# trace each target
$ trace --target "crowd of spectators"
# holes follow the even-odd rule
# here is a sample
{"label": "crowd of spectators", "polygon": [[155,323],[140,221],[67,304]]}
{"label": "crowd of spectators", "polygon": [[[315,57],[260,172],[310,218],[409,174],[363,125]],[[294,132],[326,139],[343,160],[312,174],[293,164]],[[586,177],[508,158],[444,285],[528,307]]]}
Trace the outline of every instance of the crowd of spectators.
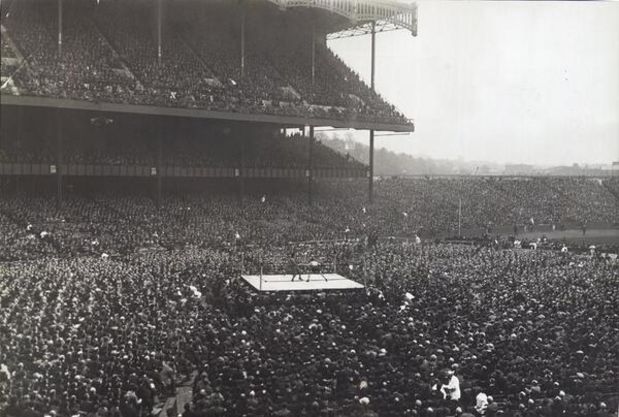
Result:
{"label": "crowd of spectators", "polygon": [[9,77],[17,70],[18,66],[17,58],[13,50],[10,46],[3,32],[0,38],[0,57],[2,58],[0,64],[0,76],[2,76],[2,82],[5,82],[5,77]]}
{"label": "crowd of spectators", "polygon": [[[166,4],[161,29],[161,49],[158,44],[157,6],[151,2],[93,2],[69,1],[64,3],[62,51],[57,47],[57,2],[29,0],[2,4],[3,24],[29,65],[14,78],[20,94],[124,103],[197,108],[220,111],[356,119],[397,123],[408,123],[406,118],[372,91],[325,46],[317,42],[315,82],[311,79],[311,27],[305,18],[292,14],[284,32],[273,24],[275,17],[252,9],[247,12],[248,25],[244,64],[241,71],[240,32],[231,28],[240,27],[240,11],[236,6],[213,3],[201,5],[196,3]],[[286,37],[289,42],[271,42]]]}
{"label": "crowd of spectators", "polygon": [[613,176],[613,177],[605,179],[603,182],[603,184],[609,192],[615,196],[615,197],[619,198],[619,178],[615,176]]}
{"label": "crowd of spectators", "polygon": [[27,70],[17,73],[16,80],[22,93],[64,98],[75,98],[87,100],[96,100],[104,98],[120,100],[133,94],[136,88],[136,82],[124,69],[120,59],[99,34],[88,18],[82,15],[82,11],[68,6],[64,11],[62,53],[58,51],[57,37],[56,4],[52,2],[11,2],[3,11],[3,22],[9,35],[28,63]]}
{"label": "crowd of spectators", "polygon": [[[289,86],[279,73],[270,63],[266,56],[252,46],[257,33],[248,30],[247,40],[248,46],[245,50],[244,65],[241,70],[240,31],[241,15],[238,10],[222,3],[208,6],[198,12],[191,9],[179,9],[174,17],[178,27],[181,38],[191,46],[198,56],[202,58],[222,83],[234,91],[240,101],[251,100],[252,97],[259,102],[266,100],[273,102],[284,101],[300,105],[302,100],[291,92],[287,94],[285,88]],[[200,30],[205,27],[209,27],[209,31]]]}
{"label": "crowd of spectators", "polygon": [[[414,179],[404,178],[383,180],[377,188],[378,198],[406,211],[414,224],[422,224],[434,232],[445,231],[456,235],[459,220],[462,228],[487,228],[491,230],[499,226],[511,225],[519,232],[535,230],[536,226],[545,225],[558,230],[568,225],[615,224],[619,223],[619,214],[616,195],[613,195],[601,180],[595,178],[575,177],[469,177],[448,178],[420,178]],[[433,214],[432,219],[428,219],[429,213]]]}
{"label": "crowd of spectators", "polygon": [[[190,167],[261,168],[309,168],[309,138],[300,134],[288,135],[277,132],[231,134],[222,132],[193,129],[178,133],[171,137],[164,135],[161,148],[162,166]],[[87,164],[141,166],[154,167],[158,162],[158,132],[152,129],[117,129],[113,124],[107,127],[104,135],[98,134],[101,128],[92,128],[87,119],[79,124],[67,124],[64,129],[62,162],[69,164]],[[57,141],[50,133],[54,129],[48,129],[39,136],[22,135],[18,141],[14,135],[5,138],[0,146],[0,162],[42,164],[55,164],[57,160]],[[364,169],[365,165],[349,157],[344,156],[318,141],[312,143],[312,163],[314,168]]]}
{"label": "crowd of spectators", "polygon": [[[238,196],[238,184],[232,183],[225,186],[230,194],[214,194],[209,191],[166,195],[159,210],[150,196],[102,194],[68,195],[62,209],[58,209],[52,195],[11,194],[9,186],[0,202],[0,212],[18,222],[19,228],[11,226],[15,221],[2,221],[9,228],[2,233],[8,249],[0,255],[5,260],[20,259],[19,248],[24,247],[26,252],[39,245],[27,235],[37,236],[44,231],[50,246],[72,254],[119,253],[154,246],[168,248],[189,245],[223,245],[237,232],[255,242],[264,245],[278,245],[297,240],[329,240],[359,237],[371,234],[409,238],[416,235],[427,238],[505,233],[520,235],[524,232],[561,230],[567,228],[585,229],[597,226],[611,227],[618,222],[618,206],[616,198],[594,179],[566,178],[485,179],[479,178],[457,179],[434,178],[430,179],[383,179],[375,184],[375,203],[369,206],[366,201],[367,183],[363,179],[315,180],[313,204],[307,205],[306,183],[292,180],[269,183],[260,188],[254,184],[241,202]],[[509,182],[518,200],[503,192],[502,182]],[[566,198],[552,190],[568,190],[572,198]],[[580,192],[584,195],[598,195],[596,199],[574,198]],[[547,202],[536,206],[526,206],[522,201]],[[553,184],[554,188],[543,189],[530,184]],[[203,189],[203,185],[197,184],[184,190]],[[28,224],[35,229],[30,234],[24,232]]]}
{"label": "crowd of spectators", "polygon": [[1,48],[0,53],[1,51],[1,56],[7,58],[15,58],[15,56],[14,52],[8,43],[8,42],[4,36],[0,36],[0,44]]}
{"label": "crowd of spectators", "polygon": [[[49,257],[42,253],[32,259],[0,265],[0,405],[8,416],[69,416],[81,413],[93,416],[142,416],[173,392],[175,384],[194,374],[192,399],[184,416],[439,416],[472,415],[610,417],[617,406],[617,278],[617,264],[608,259],[555,251],[503,250],[473,245],[414,243],[387,240],[368,245],[356,241],[272,246],[259,244],[258,233],[238,232],[242,239],[234,245],[233,215],[223,211],[217,219],[208,218],[229,244],[173,247],[145,252],[136,250],[113,255]],[[256,294],[238,276],[261,265],[275,265],[281,254],[294,249],[313,257],[330,258],[335,252],[348,277],[367,284],[366,290],[340,293]],[[114,209],[74,200],[62,214],[70,224],[76,212],[116,229],[106,242],[98,229],[87,232],[89,238],[98,237],[107,251],[137,230],[131,226],[139,216],[155,218],[156,210],[147,203],[113,204]],[[23,206],[33,204],[31,212],[50,219],[61,214],[48,212],[43,201],[24,200]],[[62,253],[69,249],[37,235],[35,240]],[[168,218],[182,237],[185,219],[180,215]],[[262,202],[264,217],[247,224],[257,226],[273,212]],[[441,386],[456,377],[458,391],[447,391]],[[196,202],[186,201],[185,211],[201,210]],[[116,207],[130,212],[108,218]],[[39,233],[38,224],[22,230]],[[148,240],[147,234],[135,236],[136,240]]]}

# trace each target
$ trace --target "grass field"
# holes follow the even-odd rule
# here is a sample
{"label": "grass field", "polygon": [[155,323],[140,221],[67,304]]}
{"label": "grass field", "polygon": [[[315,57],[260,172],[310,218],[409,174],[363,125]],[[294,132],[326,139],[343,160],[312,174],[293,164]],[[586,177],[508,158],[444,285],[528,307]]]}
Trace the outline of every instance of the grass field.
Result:
{"label": "grass field", "polygon": [[606,245],[619,244],[619,229],[613,228],[607,229],[588,229],[584,235],[580,229],[573,229],[549,231],[536,231],[518,234],[518,238],[524,238],[531,240],[544,236],[551,240],[565,241],[567,243],[576,243],[579,245],[585,244],[592,245]]}
{"label": "grass field", "polygon": [[[517,237],[519,239],[535,240],[544,236],[550,240],[564,242],[568,244],[581,246],[586,245],[619,245],[619,227],[611,225],[592,225],[583,236],[582,229],[575,226],[568,227],[562,230],[552,230],[552,226],[547,225],[534,226],[534,230],[525,232],[520,228]],[[513,236],[513,231],[511,226],[501,226],[495,228],[492,232],[493,235],[499,235],[503,237]],[[471,237],[483,236],[484,232],[480,227],[475,229],[463,229],[462,236]]]}

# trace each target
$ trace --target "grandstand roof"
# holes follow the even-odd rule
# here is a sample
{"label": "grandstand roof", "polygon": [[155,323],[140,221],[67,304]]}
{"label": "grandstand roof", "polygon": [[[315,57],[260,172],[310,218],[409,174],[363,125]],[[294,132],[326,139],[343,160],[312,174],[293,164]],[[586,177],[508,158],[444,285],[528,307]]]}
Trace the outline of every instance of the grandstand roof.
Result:
{"label": "grandstand roof", "polygon": [[417,4],[390,0],[268,0],[284,9],[296,7],[301,7],[323,9],[341,16],[346,20],[338,22],[328,30],[333,34],[343,32],[345,36],[368,33],[368,22],[377,22],[381,31],[400,28],[409,30],[413,36],[417,36]]}

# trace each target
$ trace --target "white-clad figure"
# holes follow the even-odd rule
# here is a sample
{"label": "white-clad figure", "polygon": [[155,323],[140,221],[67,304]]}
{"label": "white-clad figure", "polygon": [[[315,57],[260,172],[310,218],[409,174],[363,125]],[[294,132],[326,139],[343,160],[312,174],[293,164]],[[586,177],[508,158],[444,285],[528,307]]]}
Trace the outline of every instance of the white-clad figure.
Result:
{"label": "white-clad figure", "polygon": [[459,380],[455,375],[453,371],[448,371],[443,374],[441,379],[440,390],[437,385],[432,386],[433,391],[438,389],[443,394],[443,398],[449,400],[458,401],[461,397],[460,385]]}
{"label": "white-clad figure", "polygon": [[481,415],[485,415],[486,411],[487,410],[489,401],[488,402],[488,397],[485,393],[481,392],[476,396],[476,401],[475,410]]}

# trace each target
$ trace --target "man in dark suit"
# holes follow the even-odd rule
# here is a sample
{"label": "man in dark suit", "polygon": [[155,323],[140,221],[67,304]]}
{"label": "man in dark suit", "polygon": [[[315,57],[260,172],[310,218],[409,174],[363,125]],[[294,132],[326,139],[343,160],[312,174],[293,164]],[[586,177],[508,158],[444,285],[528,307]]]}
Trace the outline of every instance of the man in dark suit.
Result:
{"label": "man in dark suit", "polygon": [[302,280],[301,273],[300,269],[297,262],[296,261],[296,254],[294,250],[291,253],[288,264],[288,270],[293,272],[292,273],[292,277],[291,282],[295,280],[295,278],[299,277],[299,280]]}

